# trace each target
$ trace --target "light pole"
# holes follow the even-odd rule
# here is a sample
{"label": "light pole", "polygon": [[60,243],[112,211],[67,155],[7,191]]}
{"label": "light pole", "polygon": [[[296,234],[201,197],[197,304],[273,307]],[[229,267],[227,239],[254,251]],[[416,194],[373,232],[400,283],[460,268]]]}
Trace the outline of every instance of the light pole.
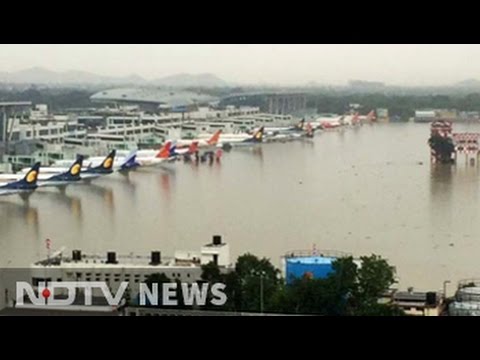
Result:
{"label": "light pole", "polygon": [[264,302],[263,295],[263,282],[264,272],[261,272],[260,275],[260,312],[263,313]]}
{"label": "light pole", "polygon": [[451,281],[447,280],[443,282],[443,289],[444,301],[447,297],[446,291],[447,289],[447,284],[451,283]]}

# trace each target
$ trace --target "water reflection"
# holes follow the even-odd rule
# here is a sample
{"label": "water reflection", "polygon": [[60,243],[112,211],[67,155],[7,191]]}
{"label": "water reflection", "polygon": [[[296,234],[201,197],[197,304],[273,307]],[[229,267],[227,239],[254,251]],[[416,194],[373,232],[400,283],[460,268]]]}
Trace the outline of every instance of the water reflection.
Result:
{"label": "water reflection", "polygon": [[25,220],[21,222],[28,226],[33,228],[35,233],[38,233],[39,225],[39,216],[37,207],[31,206],[28,200],[23,202],[22,204],[18,204],[7,200],[0,200],[0,235],[6,233],[11,224],[12,218]]}
{"label": "water reflection", "polygon": [[451,196],[453,174],[455,170],[454,166],[442,164],[431,164],[430,171],[430,190],[431,198],[434,202],[439,198],[443,199],[447,196]]}
{"label": "water reflection", "polygon": [[170,201],[171,199],[171,190],[172,192],[171,185],[171,180],[175,175],[175,173],[171,171],[165,171],[160,174],[158,178],[159,180],[160,187],[164,195],[165,200]]}
{"label": "water reflection", "polygon": [[[421,289],[434,289],[445,280],[478,275],[478,253],[480,249],[480,219],[478,209],[479,168],[465,165],[463,161],[454,166],[430,165],[428,148],[425,143],[429,133],[429,124],[401,124],[399,125],[365,126],[357,133],[348,128],[345,134],[338,131],[326,131],[314,138],[314,145],[308,142],[269,143],[249,148],[235,149],[225,154],[221,164],[176,163],[174,172],[159,168],[139,169],[124,176],[115,174],[96,180],[90,185],[69,186],[65,194],[34,194],[25,205],[17,195],[0,200],[0,258],[12,259],[14,264],[28,264],[45,253],[44,239],[49,236],[56,245],[102,253],[109,250],[144,253],[156,248],[171,255],[175,250],[196,249],[214,233],[222,234],[231,246],[232,258],[247,252],[269,257],[279,267],[279,257],[289,250],[310,247],[312,241],[319,241],[319,247],[345,251],[360,255],[375,253],[386,257],[397,267],[401,288],[412,285]],[[81,231],[77,231],[78,215],[82,222]],[[37,237],[33,233],[37,226],[41,232]]]}
{"label": "water reflection", "polygon": [[64,207],[72,214],[74,218],[78,220],[80,225],[82,224],[82,205],[81,198],[76,196],[68,195],[66,187],[60,187],[50,191],[41,189],[36,191],[34,195],[35,196],[35,200],[40,199],[41,201],[45,200],[52,203],[60,208]]}
{"label": "water reflection", "polygon": [[263,154],[263,148],[261,147],[254,147],[252,150],[252,154],[256,156],[262,163],[264,159]]}
{"label": "water reflection", "polygon": [[111,214],[113,214],[114,210],[114,192],[112,188],[113,187],[109,187],[100,185],[93,183],[92,183],[88,185],[88,192],[96,195],[100,198],[103,199],[103,203],[105,204]]}
{"label": "water reflection", "polygon": [[136,182],[131,179],[137,176],[141,176],[143,175],[135,171],[130,171],[119,173],[118,177],[113,176],[109,179],[109,183],[116,186],[120,187],[125,191],[122,191],[122,196],[127,195],[132,204],[135,204],[137,199],[136,190],[137,192],[137,186]]}

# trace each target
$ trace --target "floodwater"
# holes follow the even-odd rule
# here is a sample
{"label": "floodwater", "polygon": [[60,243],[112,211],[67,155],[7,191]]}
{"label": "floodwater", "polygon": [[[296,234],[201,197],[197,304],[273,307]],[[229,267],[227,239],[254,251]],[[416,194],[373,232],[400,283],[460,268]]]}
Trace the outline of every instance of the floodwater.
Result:
{"label": "floodwater", "polygon": [[[230,245],[233,258],[247,252],[270,258],[276,266],[281,267],[280,257],[288,251],[313,248],[344,251],[356,255],[380,254],[396,267],[401,289],[411,286],[420,290],[440,290],[445,280],[455,282],[463,278],[480,277],[480,248],[479,167],[467,164],[461,156],[456,166],[430,165],[428,144],[429,124],[377,124],[317,134],[314,140],[265,144],[252,149],[235,149],[224,155],[220,163],[198,165],[178,163],[170,170],[154,169],[141,169],[126,176],[115,174],[95,181],[90,185],[69,186],[64,193],[56,189],[39,189],[26,202],[17,195],[0,198],[0,266],[26,266],[37,259],[46,257],[45,239],[50,238],[53,250],[64,247],[69,251],[80,248],[84,253],[105,253],[109,251],[147,255],[153,250],[159,250],[166,255],[173,255],[175,250],[197,250],[215,234],[220,234]],[[455,131],[480,131],[480,125],[455,125]]]}

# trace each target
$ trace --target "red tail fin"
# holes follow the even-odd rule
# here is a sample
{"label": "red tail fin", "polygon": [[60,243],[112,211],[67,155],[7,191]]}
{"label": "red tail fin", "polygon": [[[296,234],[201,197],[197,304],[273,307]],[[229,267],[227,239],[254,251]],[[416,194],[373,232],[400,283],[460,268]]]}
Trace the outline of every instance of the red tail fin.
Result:
{"label": "red tail fin", "polygon": [[368,113],[367,118],[367,119],[371,121],[375,121],[376,119],[374,110],[372,110]]}
{"label": "red tail fin", "polygon": [[358,123],[359,121],[359,116],[358,112],[356,112],[353,117],[352,120],[352,124]]}
{"label": "red tail fin", "polygon": [[222,131],[221,129],[217,131],[216,131],[212,137],[207,141],[208,145],[216,145],[218,142],[220,135]]}
{"label": "red tail fin", "polygon": [[170,152],[171,142],[169,141],[162,147],[158,153],[157,152],[156,158],[167,158],[170,156]]}
{"label": "red tail fin", "polygon": [[192,142],[188,150],[188,153],[193,154],[197,151],[198,151],[198,142],[196,141],[194,142]]}

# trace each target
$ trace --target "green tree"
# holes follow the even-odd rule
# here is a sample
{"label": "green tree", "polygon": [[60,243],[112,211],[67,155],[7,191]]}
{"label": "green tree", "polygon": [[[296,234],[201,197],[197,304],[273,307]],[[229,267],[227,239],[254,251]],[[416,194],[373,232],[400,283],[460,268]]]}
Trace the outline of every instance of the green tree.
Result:
{"label": "green tree", "polygon": [[280,289],[274,297],[273,306],[274,311],[288,313],[328,315],[333,316],[345,315],[384,316],[400,315],[404,314],[399,308],[391,305],[379,304],[379,299],[385,291],[387,291],[394,282],[395,269],[379,256],[360,257],[361,266],[357,266],[352,257],[339,258],[332,265],[332,271],[326,278],[314,279],[307,277],[296,279],[290,284]]}
{"label": "green tree", "polygon": [[369,304],[376,303],[378,298],[390,288],[395,282],[395,269],[393,266],[389,265],[387,261],[376,255],[369,256],[364,256],[360,258],[362,264],[358,272],[358,291],[357,295],[361,302]]}
{"label": "green tree", "polygon": [[220,271],[220,269],[218,265],[213,262],[210,262],[206,264],[201,266],[202,271],[201,278],[203,280],[210,283],[221,282],[225,279],[224,278]]}
{"label": "green tree", "polygon": [[272,302],[275,294],[279,289],[281,283],[280,276],[280,271],[273,266],[268,258],[264,258],[260,259],[248,253],[239,257],[236,262],[235,271],[237,277],[236,281],[238,281],[237,286],[236,300],[240,305],[240,311],[260,311],[263,304],[263,310],[268,312],[271,308]]}

